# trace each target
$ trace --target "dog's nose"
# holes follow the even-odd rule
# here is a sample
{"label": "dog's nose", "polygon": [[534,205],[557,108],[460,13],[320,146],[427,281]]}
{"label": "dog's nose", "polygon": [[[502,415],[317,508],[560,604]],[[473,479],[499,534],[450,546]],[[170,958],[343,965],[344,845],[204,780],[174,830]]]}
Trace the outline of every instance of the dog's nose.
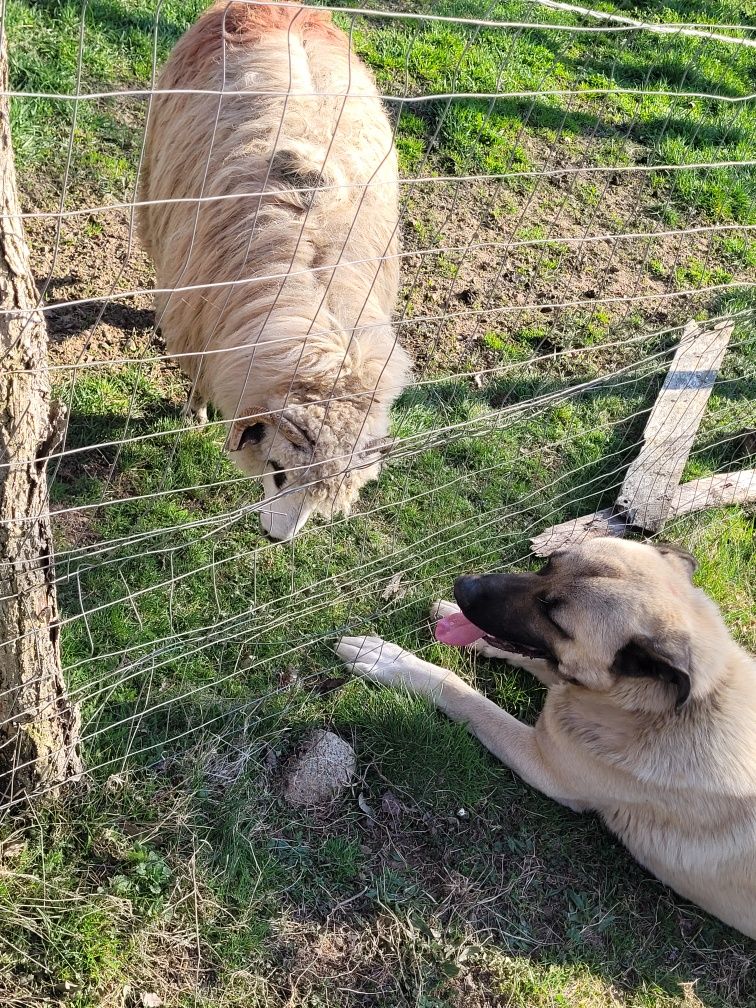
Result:
{"label": "dog's nose", "polygon": [[481,579],[480,575],[469,574],[460,576],[455,580],[453,589],[456,602],[464,609],[472,605],[480,592],[481,584],[480,586]]}

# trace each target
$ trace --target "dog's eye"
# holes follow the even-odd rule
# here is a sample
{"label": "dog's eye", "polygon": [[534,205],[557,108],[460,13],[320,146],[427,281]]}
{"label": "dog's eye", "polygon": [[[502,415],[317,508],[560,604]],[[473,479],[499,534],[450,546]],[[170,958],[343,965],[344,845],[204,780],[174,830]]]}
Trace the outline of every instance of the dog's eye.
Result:
{"label": "dog's eye", "polygon": [[555,611],[559,606],[563,604],[563,600],[558,598],[556,599],[548,599],[539,598],[538,600],[545,615],[556,629],[564,636],[571,639],[571,636],[555,618]]}
{"label": "dog's eye", "polygon": [[274,472],[274,476],[273,477],[275,486],[278,490],[282,489],[286,482],[286,474],[281,466],[274,462],[270,461],[268,464]]}

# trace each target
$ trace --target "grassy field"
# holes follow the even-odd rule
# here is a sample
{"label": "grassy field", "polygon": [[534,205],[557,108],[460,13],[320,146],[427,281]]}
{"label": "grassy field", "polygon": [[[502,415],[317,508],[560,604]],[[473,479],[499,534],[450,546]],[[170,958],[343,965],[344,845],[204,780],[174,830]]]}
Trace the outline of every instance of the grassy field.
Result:
{"label": "grassy field", "polygon": [[[688,467],[688,478],[754,464],[756,344],[753,331],[756,177],[753,166],[675,170],[675,166],[756,159],[756,106],[740,99],[756,91],[755,50],[687,37],[570,33],[550,28],[500,30],[341,15],[391,102],[403,175],[433,179],[403,189],[405,269],[397,324],[417,366],[417,381],[399,402],[393,422],[402,447],[348,521],[311,525],[293,545],[271,545],[260,536],[254,512],[258,491],[223,456],[221,431],[187,429],[179,416],[186,386],[155,338],[149,296],[69,307],[65,302],[151,286],[150,266],[131,239],[129,211],[91,209],[132,199],[145,109],[142,100],[14,99],[12,126],[25,211],[91,210],[65,219],[29,218],[28,234],[40,286],[61,306],[49,314],[55,382],[71,416],[65,454],[52,472],[65,663],[72,692],[82,705],[92,788],[86,799],[0,824],[0,999],[10,1007],[61,1003],[77,1008],[168,1006],[314,1008],[378,1005],[394,1008],[745,1008],[755,1001],[754,945],[675,896],[637,867],[594,817],[573,815],[525,787],[458,728],[406,697],[342,681],[330,647],[339,630],[374,631],[453,667],[526,721],[537,717],[542,692],[522,674],[432,644],[425,613],[430,599],[448,596],[456,572],[528,563],[528,536],[552,523],[612,502],[664,374],[678,328],[687,318],[733,313],[737,329]],[[142,88],[203,4],[170,0],[162,4],[156,33],[154,0],[92,0],[85,6],[64,0],[7,0],[13,88],[48,93]],[[715,597],[739,640],[756,648],[754,511],[732,508],[681,521],[664,533],[699,555],[698,582]],[[279,776],[306,729],[328,726],[353,743],[359,759],[358,783],[331,807],[308,813],[287,807],[279,797]],[[632,15],[663,22],[753,23],[753,3],[672,0],[665,8],[641,2]],[[432,4],[434,13],[567,25],[593,24],[528,3],[479,4],[453,1]],[[448,92],[500,93],[501,99],[413,100]]]}

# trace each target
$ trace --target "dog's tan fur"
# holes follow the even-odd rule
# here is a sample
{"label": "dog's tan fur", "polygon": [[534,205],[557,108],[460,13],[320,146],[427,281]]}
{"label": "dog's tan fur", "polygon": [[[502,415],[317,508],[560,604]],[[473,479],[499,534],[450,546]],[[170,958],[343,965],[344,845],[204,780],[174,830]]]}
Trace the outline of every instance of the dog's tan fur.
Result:
{"label": "dog's tan fur", "polygon": [[[283,531],[293,533],[312,508],[327,513],[348,509],[363,484],[378,474],[380,455],[369,449],[387,434],[389,407],[409,380],[409,362],[390,325],[398,284],[398,168],[391,129],[369,70],[350,50],[347,36],[332,24],[330,13],[307,7],[261,6],[218,0],[178,42],[157,82],[157,89],[223,90],[224,94],[155,95],[150,108],[140,191],[141,201],[174,200],[140,208],[140,234],[157,270],[157,319],[168,346],[194,384],[190,403],[199,413],[210,400],[232,425],[228,445],[239,465],[251,475],[263,474],[271,458],[288,474],[286,498],[277,504]],[[264,439],[244,444],[244,429],[262,423],[269,427]],[[287,436],[305,423],[305,438]]]}
{"label": "dog's tan fur", "polygon": [[[555,660],[527,659],[480,642],[477,649],[525,667],[550,687],[543,710],[534,728],[522,724],[475,691],[458,676],[376,638],[345,638],[339,645],[340,656],[368,678],[426,696],[453,719],[465,723],[495,756],[543,793],[577,811],[595,810],[641,864],[679,893],[752,938],[756,938],[756,660],[733,641],[715,604],[692,583],[690,563],[673,551],[615,539],[597,539],[557,555],[537,587],[530,613],[534,626],[542,619],[537,600],[558,598],[561,632],[552,634],[548,642]],[[675,684],[649,676],[617,674],[615,656],[635,640],[685,668],[691,695],[680,709]],[[442,616],[459,609],[451,603],[439,603],[434,614]]]}

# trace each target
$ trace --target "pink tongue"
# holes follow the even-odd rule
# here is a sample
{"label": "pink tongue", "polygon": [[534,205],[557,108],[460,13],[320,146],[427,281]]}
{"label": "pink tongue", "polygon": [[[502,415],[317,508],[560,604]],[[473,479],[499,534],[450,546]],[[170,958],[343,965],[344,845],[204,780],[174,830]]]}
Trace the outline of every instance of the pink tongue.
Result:
{"label": "pink tongue", "polygon": [[435,636],[438,641],[450,645],[459,647],[469,645],[483,637],[486,633],[469,621],[462,613],[458,612],[439,620],[435,628]]}

